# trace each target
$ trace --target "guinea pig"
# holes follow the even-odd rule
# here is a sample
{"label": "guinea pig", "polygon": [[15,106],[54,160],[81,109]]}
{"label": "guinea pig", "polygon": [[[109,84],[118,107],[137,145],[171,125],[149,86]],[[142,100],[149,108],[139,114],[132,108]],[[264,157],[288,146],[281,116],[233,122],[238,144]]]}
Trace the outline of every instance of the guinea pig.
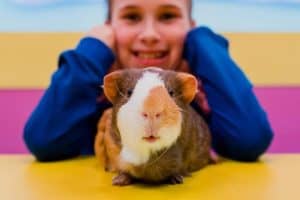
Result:
{"label": "guinea pig", "polygon": [[113,185],[123,186],[138,181],[149,183],[165,183],[178,184],[183,182],[183,177],[208,165],[211,161],[210,153],[211,141],[210,131],[205,121],[190,105],[197,92],[198,84],[197,79],[191,74],[150,67],[143,69],[128,69],[116,71],[109,74],[104,77],[104,93],[107,98],[113,105],[112,109],[105,112],[100,120],[98,124],[98,131],[94,145],[96,156],[103,161],[106,170],[119,173],[112,180]]}

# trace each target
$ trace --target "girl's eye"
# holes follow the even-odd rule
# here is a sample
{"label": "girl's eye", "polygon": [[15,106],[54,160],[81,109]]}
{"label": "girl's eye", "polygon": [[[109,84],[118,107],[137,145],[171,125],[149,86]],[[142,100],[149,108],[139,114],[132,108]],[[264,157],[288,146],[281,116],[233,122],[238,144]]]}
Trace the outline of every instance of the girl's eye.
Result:
{"label": "girl's eye", "polygon": [[161,14],[159,17],[160,20],[167,21],[171,20],[176,18],[178,16],[176,14],[169,12],[171,13],[166,12],[166,13]]}
{"label": "girl's eye", "polygon": [[135,13],[131,13],[129,14],[125,14],[127,15],[123,16],[124,19],[130,22],[136,22],[140,20],[141,20],[141,16],[139,14]]}

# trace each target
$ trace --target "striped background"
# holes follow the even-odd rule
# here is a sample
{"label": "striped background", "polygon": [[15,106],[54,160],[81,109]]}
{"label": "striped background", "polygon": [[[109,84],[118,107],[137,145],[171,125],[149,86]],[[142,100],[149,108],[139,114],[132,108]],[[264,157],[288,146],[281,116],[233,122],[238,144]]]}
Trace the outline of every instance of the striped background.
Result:
{"label": "striped background", "polygon": [[[213,24],[213,28],[227,37],[231,44],[231,54],[255,85],[255,91],[260,101],[267,112],[275,133],[275,139],[268,152],[283,152],[300,153],[300,146],[297,142],[300,138],[300,32],[299,21],[293,25],[282,20],[290,20],[289,13],[293,16],[293,20],[300,19],[300,10],[293,7],[279,5],[267,7],[263,5],[232,3],[227,4],[222,1],[213,1],[209,3],[204,0],[202,4],[196,4],[195,9],[206,8],[202,19],[206,20],[205,24]],[[83,34],[92,24],[96,24],[94,20],[95,16],[91,14],[80,19],[72,12],[79,11],[83,13],[96,13],[95,6],[101,7],[99,3],[79,4],[39,7],[36,12],[30,7],[15,6],[1,2],[0,7],[0,131],[0,153],[23,153],[27,152],[22,140],[22,130],[26,120],[38,102],[48,84],[52,73],[57,68],[57,57],[61,51],[74,47]],[[236,21],[236,16],[245,16],[245,13],[237,13],[241,10],[246,12],[247,8],[261,17],[262,19],[248,25],[242,24],[240,19]],[[226,14],[225,24],[215,19],[217,11],[221,12],[221,8],[231,10],[233,14]],[[267,24],[269,18],[278,19],[282,17],[280,22]],[[250,22],[251,16],[244,17],[245,22]],[[222,12],[219,16],[219,20],[223,19]],[[71,12],[62,12],[63,8]],[[51,21],[50,16],[58,20]],[[197,20],[201,26],[200,20],[198,15]],[[215,17],[209,17],[212,12]],[[76,20],[70,21],[71,16]],[[295,14],[295,8],[299,13]],[[264,14],[259,11],[265,10]]]}

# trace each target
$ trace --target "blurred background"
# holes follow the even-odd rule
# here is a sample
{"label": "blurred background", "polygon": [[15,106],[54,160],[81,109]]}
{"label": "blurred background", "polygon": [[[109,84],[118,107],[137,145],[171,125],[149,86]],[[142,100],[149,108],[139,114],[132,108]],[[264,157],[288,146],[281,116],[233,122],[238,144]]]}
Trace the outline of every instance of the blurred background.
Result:
{"label": "blurred background", "polygon": [[[275,136],[274,140],[268,151],[270,153],[300,153],[300,147],[300,89],[300,0],[194,0],[193,14],[198,26],[209,26],[215,31],[224,35],[230,42],[230,51],[234,59],[254,84],[254,89],[259,100],[268,114]],[[106,8],[103,0],[0,0],[0,153],[28,153],[22,138],[23,127],[27,119],[48,85],[52,74],[57,67],[57,58],[62,51],[75,47],[78,42],[85,32],[95,25],[103,23],[106,15]]]}
{"label": "blurred background", "polygon": [[[193,13],[198,25],[207,25],[217,31],[236,32],[299,32],[300,28],[300,0],[194,0],[194,11]],[[0,0],[0,31],[7,32],[13,31],[22,32],[56,32],[85,31],[89,29],[92,25],[103,22],[106,12],[104,0]]]}

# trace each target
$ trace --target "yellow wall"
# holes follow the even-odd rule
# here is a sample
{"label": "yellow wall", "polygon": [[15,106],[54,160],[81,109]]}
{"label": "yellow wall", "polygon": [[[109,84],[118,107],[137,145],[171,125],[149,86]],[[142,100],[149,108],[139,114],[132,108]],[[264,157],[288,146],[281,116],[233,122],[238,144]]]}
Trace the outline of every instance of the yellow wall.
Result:
{"label": "yellow wall", "polygon": [[[48,85],[52,74],[57,66],[57,59],[61,51],[75,47],[77,43],[83,34],[81,33],[0,33],[0,88],[43,88]],[[276,86],[277,85],[300,85],[300,33],[226,33],[225,36],[230,40],[231,46],[231,51],[232,55],[249,77],[255,85],[263,86],[268,85]]]}

